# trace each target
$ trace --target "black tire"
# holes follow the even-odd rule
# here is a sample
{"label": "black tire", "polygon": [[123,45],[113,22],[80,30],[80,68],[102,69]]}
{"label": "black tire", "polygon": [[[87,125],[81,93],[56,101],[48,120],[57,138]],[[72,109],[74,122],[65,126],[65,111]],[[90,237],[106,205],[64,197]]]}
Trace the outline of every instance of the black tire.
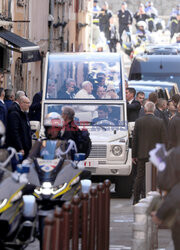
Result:
{"label": "black tire", "polygon": [[116,196],[120,198],[131,198],[132,194],[133,179],[132,174],[128,176],[121,176],[116,178],[115,184],[115,188]]}

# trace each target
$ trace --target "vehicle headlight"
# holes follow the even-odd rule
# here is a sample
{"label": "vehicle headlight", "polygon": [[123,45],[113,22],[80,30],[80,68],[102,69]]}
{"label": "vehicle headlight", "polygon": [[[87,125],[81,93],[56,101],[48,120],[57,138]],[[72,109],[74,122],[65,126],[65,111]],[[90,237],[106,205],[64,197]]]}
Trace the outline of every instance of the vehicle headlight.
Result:
{"label": "vehicle headlight", "polygon": [[47,187],[47,189],[52,187],[52,184],[49,182],[43,182],[42,184],[42,188],[46,189]]}
{"label": "vehicle headlight", "polygon": [[118,145],[114,145],[116,146],[112,146],[112,152],[114,156],[120,156],[122,153],[122,147]]}
{"label": "vehicle headlight", "polygon": [[61,192],[67,187],[67,183],[65,183],[56,187],[52,187],[52,184],[47,182],[44,182],[42,185],[42,187],[36,187],[36,190],[35,188],[34,192],[39,195],[41,194],[45,195],[49,195],[53,194],[54,195]]}
{"label": "vehicle headlight", "polygon": [[7,204],[8,200],[9,199],[4,199],[0,201],[0,210],[2,208]]}

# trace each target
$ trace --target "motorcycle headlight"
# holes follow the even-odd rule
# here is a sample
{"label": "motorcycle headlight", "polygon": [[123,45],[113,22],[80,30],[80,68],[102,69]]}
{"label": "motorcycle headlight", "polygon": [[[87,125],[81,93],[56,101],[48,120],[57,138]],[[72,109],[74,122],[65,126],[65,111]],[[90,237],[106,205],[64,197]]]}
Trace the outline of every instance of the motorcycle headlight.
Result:
{"label": "motorcycle headlight", "polygon": [[65,183],[56,187],[52,187],[52,184],[49,182],[44,182],[42,185],[42,187],[35,187],[37,188],[33,191],[38,195],[42,195],[41,194],[45,195],[49,195],[53,194],[54,195],[61,192],[63,190],[67,187],[67,183]]}
{"label": "motorcycle headlight", "polygon": [[40,195],[40,194],[47,195],[51,195],[52,191],[52,184],[49,182],[43,182],[41,187],[35,187],[37,188],[33,191],[37,194]]}
{"label": "motorcycle headlight", "polygon": [[42,184],[42,188],[47,189],[52,187],[52,184],[49,182],[43,182]]}
{"label": "motorcycle headlight", "polygon": [[114,156],[120,156],[122,153],[122,147],[118,145],[114,145],[116,146],[112,146],[112,152]]}
{"label": "motorcycle headlight", "polygon": [[0,210],[2,208],[7,204],[8,200],[9,199],[4,199],[0,201]]}

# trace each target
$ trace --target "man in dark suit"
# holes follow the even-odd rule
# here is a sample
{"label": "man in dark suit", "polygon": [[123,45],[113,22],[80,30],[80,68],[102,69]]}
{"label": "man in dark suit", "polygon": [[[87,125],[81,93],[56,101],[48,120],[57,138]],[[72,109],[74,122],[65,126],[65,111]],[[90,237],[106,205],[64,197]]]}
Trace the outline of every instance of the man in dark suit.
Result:
{"label": "man in dark suit", "polygon": [[[141,105],[139,101],[135,100],[136,90],[133,88],[128,87],[127,89],[126,87],[126,91],[127,109],[127,120],[129,124],[128,123],[129,131],[129,147],[132,148],[132,135],[133,131],[134,123],[138,117],[139,116],[139,112],[141,108]],[[132,169],[132,188],[133,188],[135,177],[136,179],[137,171],[137,167],[134,163]],[[133,126],[130,125],[132,124]]]}
{"label": "man in dark suit", "polygon": [[32,121],[41,121],[41,107],[42,95],[42,91],[41,91],[39,92],[38,92],[34,95],[32,103],[29,109],[29,120]]}
{"label": "man in dark suit", "polygon": [[135,125],[133,136],[132,145],[132,158],[134,165],[136,162],[137,166],[137,175],[135,180],[134,189],[134,199],[133,204],[135,204],[139,201],[141,194],[144,198],[145,196],[145,163],[148,162],[149,156],[149,151],[153,149],[155,147],[156,143],[163,143],[167,146],[167,134],[166,129],[164,123],[162,119],[160,119],[154,115],[155,108],[155,104],[152,102],[147,102],[144,107],[145,112],[145,116],[143,116],[136,120]]}
{"label": "man in dark suit", "polygon": [[169,121],[168,132],[168,148],[170,149],[174,147],[180,146],[180,100],[179,103],[177,105],[177,112],[175,116]]}
{"label": "man in dark suit", "polygon": [[8,111],[7,128],[6,135],[6,142],[7,146],[10,146],[15,148],[17,152],[21,152],[23,154],[24,158],[26,158],[32,145],[31,132],[28,116],[27,112],[28,112],[30,104],[30,100],[25,96],[21,96],[19,99],[19,103],[15,106],[11,106],[9,110]]}
{"label": "man in dark suit", "polygon": [[165,127],[168,128],[168,121],[169,123],[168,117],[165,112],[167,109],[167,100],[163,99],[164,98],[159,98],[157,102],[155,115],[164,121]]}
{"label": "man in dark suit", "polygon": [[133,122],[138,118],[139,112],[141,108],[141,105],[139,101],[135,100],[136,90],[133,88],[126,88],[126,92],[127,108],[127,118],[128,122]]}
{"label": "man in dark suit", "polygon": [[6,106],[4,102],[5,92],[3,88],[0,88],[0,119],[3,123],[6,128],[7,122],[7,110]]}
{"label": "man in dark suit", "polygon": [[70,78],[69,77],[66,81],[65,86],[63,84],[62,88],[58,91],[58,98],[67,99],[73,99],[77,91],[76,84],[75,80],[74,80]]}

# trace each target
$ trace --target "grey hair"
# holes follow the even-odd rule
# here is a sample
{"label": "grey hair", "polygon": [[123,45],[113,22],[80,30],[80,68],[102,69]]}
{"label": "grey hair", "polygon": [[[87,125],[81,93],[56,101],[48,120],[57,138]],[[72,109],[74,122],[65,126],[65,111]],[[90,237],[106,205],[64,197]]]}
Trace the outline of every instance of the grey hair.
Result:
{"label": "grey hair", "polygon": [[14,92],[13,89],[5,89],[5,97],[8,101],[9,100]]}
{"label": "grey hair", "polygon": [[69,77],[66,81],[66,86],[69,86],[71,82],[76,83],[74,79],[70,78]]}
{"label": "grey hair", "polygon": [[154,113],[154,112],[156,108],[154,103],[149,101],[147,102],[146,103],[144,106],[145,113],[146,112]]}
{"label": "grey hair", "polygon": [[74,118],[75,112],[73,108],[68,106],[64,106],[62,109],[62,112],[68,116],[69,120],[73,120]]}
{"label": "grey hair", "polygon": [[25,96],[25,92],[20,90],[16,92],[15,95],[15,100],[18,101],[19,101],[21,96]]}
{"label": "grey hair", "polygon": [[166,104],[167,102],[168,101],[162,98],[158,98],[157,105],[158,108],[162,108],[165,102]]}

